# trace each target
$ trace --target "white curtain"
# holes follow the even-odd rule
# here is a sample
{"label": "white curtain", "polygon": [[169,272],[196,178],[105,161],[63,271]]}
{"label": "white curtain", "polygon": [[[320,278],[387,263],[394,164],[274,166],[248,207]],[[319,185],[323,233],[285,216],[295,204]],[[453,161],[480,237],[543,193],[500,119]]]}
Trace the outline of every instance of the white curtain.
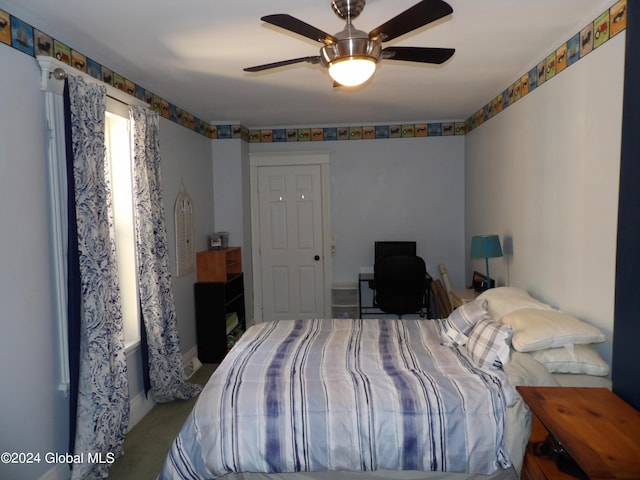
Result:
{"label": "white curtain", "polygon": [[133,182],[136,231],[136,246],[139,269],[139,288],[141,309],[147,341],[150,390],[155,400],[159,402],[190,398],[198,394],[202,390],[200,386],[187,383],[184,373],[178,335],[167,244],[165,213],[162,200],[162,183],[160,165],[159,136],[159,119],[158,114],[144,107],[131,107],[133,146],[134,177]]}
{"label": "white curtain", "polygon": [[77,387],[77,406],[74,453],[85,455],[85,462],[73,464],[72,479],[107,479],[109,464],[89,463],[86,459],[87,452],[109,458],[107,454],[120,456],[129,418],[129,402],[121,307],[117,275],[110,178],[105,157],[105,86],[88,84],[81,78],[71,76],[69,80],[70,115],[76,228],[70,227],[70,236],[77,233],[77,256],[79,267],[79,318],[68,320],[78,322],[79,348]]}

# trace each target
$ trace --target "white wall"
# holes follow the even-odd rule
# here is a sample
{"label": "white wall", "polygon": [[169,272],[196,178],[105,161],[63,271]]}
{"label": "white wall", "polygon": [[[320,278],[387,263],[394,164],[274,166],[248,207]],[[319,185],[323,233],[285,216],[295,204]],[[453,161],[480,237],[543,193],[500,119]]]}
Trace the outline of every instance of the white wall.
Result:
{"label": "white wall", "polygon": [[242,167],[242,140],[238,139],[212,140],[213,158],[213,182],[216,202],[214,207],[215,213],[215,231],[226,231],[230,233],[230,245],[237,246],[242,246],[245,239],[243,220],[243,210],[244,204],[243,200]]}
{"label": "white wall", "polygon": [[[39,86],[40,72],[35,59],[6,46],[0,45],[0,104],[4,113],[0,116],[0,222],[2,230],[0,237],[0,296],[2,333],[0,337],[0,413],[0,451],[29,452],[65,451],[67,446],[68,402],[62,393],[57,391],[59,379],[56,330],[54,321],[48,244],[49,228],[47,204],[47,173],[44,98]],[[0,478],[25,479],[37,478],[50,467],[44,463],[25,466],[0,463]]]}
{"label": "white wall", "polygon": [[245,302],[245,317],[248,325],[253,324],[253,291],[250,208],[250,196],[248,170],[248,143],[239,139],[226,139],[222,140],[212,140],[213,184],[215,199],[214,211],[215,215],[215,232],[229,232],[229,244],[233,246],[240,246],[242,250]]}
{"label": "white wall", "polygon": [[[505,244],[505,257],[491,260],[491,274],[499,283],[525,288],[535,296],[599,327],[606,333],[608,341],[598,347],[606,360],[611,361],[616,250],[617,218],[625,33],[615,37],[466,136],[466,220],[467,248],[472,234],[500,234]],[[484,271],[484,261],[474,261],[467,269]]]}
{"label": "white wall", "polygon": [[[50,452],[66,452],[68,444],[68,398],[57,390],[60,377],[58,370],[59,355],[53,310],[50,260],[47,179],[47,132],[45,120],[44,97],[40,89],[40,70],[35,59],[5,45],[0,45],[0,103],[4,112],[0,117],[0,220],[2,227],[0,238],[0,297],[2,334],[0,338],[0,413],[0,451],[45,453]],[[175,278],[175,241],[173,207],[182,178],[196,205],[196,240],[198,248],[206,248],[206,235],[213,227],[213,199],[211,155],[211,140],[166,120],[161,120],[160,137],[169,247],[182,351],[186,352],[195,345],[193,290],[194,275]],[[0,463],[0,478],[29,479],[40,478],[48,472],[51,478],[63,478],[68,472],[66,465],[51,465],[43,462],[29,465],[13,465]],[[132,376],[130,392],[133,396],[140,392],[142,385],[137,357],[131,354],[128,358]]]}
{"label": "white wall", "polygon": [[331,221],[336,249],[333,261],[333,282],[356,284],[360,267],[373,267],[374,240],[417,240],[418,254],[424,258],[432,275],[438,277],[437,264],[446,263],[452,283],[460,288],[464,283],[464,137],[424,137],[409,139],[389,139],[323,142],[267,143],[249,144],[251,152],[277,151],[332,150],[330,167],[331,185]]}
{"label": "white wall", "polygon": [[182,353],[185,353],[196,344],[195,309],[193,285],[196,281],[196,271],[179,277],[176,276],[176,251],[174,207],[182,182],[193,201],[195,220],[194,231],[195,251],[207,249],[208,235],[214,229],[214,212],[211,153],[211,140],[175,123],[161,118],[160,127],[161,164],[170,261]]}

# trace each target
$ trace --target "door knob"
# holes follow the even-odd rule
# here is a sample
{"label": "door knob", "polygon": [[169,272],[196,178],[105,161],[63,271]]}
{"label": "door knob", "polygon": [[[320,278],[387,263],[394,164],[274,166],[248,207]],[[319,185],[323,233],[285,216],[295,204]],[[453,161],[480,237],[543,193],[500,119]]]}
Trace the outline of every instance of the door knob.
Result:
{"label": "door knob", "polygon": [[319,255],[315,255],[314,258],[315,261],[319,261],[320,260],[320,256]]}

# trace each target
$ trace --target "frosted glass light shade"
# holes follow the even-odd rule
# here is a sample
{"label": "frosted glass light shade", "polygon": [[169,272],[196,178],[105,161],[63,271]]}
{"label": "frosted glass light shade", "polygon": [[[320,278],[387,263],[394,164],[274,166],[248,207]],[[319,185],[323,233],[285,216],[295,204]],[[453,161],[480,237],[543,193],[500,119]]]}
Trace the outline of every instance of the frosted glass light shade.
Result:
{"label": "frosted glass light shade", "polygon": [[329,67],[329,74],[335,81],[341,85],[348,86],[357,86],[367,81],[374,73],[376,66],[376,62],[368,58],[349,58],[347,59],[332,63]]}

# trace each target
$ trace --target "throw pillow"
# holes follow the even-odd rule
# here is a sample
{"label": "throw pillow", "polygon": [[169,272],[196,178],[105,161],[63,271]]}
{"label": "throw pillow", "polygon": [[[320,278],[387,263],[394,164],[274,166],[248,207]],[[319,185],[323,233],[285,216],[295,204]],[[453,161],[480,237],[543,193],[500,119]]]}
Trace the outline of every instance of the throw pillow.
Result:
{"label": "throw pillow", "polygon": [[483,318],[490,319],[486,309],[487,305],[486,301],[476,299],[457,308],[445,319],[441,320],[441,344],[449,346],[466,345],[468,338],[467,336],[476,323]]}
{"label": "throw pillow", "polygon": [[469,334],[469,339],[467,345],[467,349],[473,361],[482,368],[499,369],[508,361],[510,352],[510,344],[512,335],[512,331],[510,327],[493,321],[489,318],[478,321]]}

